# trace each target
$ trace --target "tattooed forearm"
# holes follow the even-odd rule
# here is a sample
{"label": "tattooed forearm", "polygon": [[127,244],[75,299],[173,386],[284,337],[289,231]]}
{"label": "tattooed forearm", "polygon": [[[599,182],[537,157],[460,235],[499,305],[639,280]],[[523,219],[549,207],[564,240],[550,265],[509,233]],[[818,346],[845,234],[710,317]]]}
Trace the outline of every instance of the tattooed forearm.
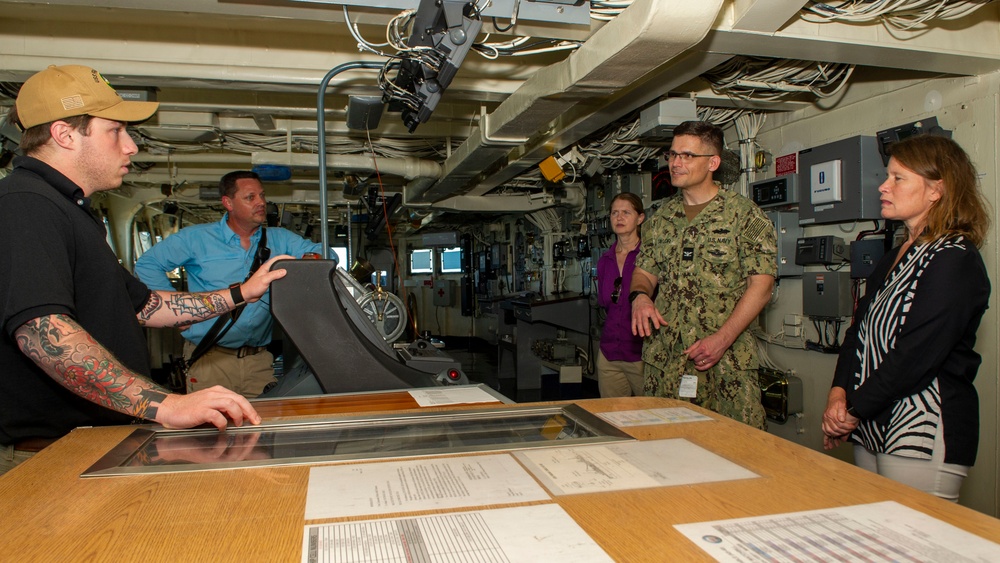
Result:
{"label": "tattooed forearm", "polygon": [[145,326],[156,311],[160,309],[163,300],[157,292],[153,291],[150,295],[150,297],[145,306],[140,312],[137,317],[141,325]]}
{"label": "tattooed forearm", "polygon": [[166,305],[177,317],[187,317],[183,320],[189,321],[192,319],[203,320],[230,310],[230,306],[222,296],[213,292],[200,293],[172,294]]}
{"label": "tattooed forearm", "polygon": [[158,405],[167,394],[165,390],[123,366],[113,355],[96,341],[73,319],[65,315],[52,315],[29,320],[15,331],[15,338],[21,351],[51,377],[71,392],[92,402],[128,415],[150,419],[155,419]]}
{"label": "tattooed forearm", "polygon": [[184,293],[179,292],[153,291],[147,303],[137,316],[139,322],[144,326],[159,327],[177,327],[198,322],[214,317],[231,310],[231,306],[221,292]]}
{"label": "tattooed forearm", "polygon": [[168,393],[166,390],[151,387],[147,389],[141,389],[139,392],[140,399],[136,409],[137,413],[136,416],[150,420],[154,420],[158,411],[158,405],[162,403]]}

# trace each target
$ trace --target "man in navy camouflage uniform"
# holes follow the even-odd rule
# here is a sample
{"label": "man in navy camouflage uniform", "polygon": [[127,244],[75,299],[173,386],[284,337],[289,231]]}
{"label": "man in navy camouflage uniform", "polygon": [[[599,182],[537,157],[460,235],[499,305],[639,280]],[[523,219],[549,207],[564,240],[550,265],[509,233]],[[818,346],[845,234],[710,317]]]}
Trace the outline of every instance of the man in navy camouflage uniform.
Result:
{"label": "man in navy camouflage uniform", "polygon": [[[724,138],[720,128],[705,122],[686,122],[677,127],[668,156],[671,181],[679,192],[667,200],[643,227],[644,244],[638,258],[631,292],[633,333],[644,337],[645,394],[686,400],[757,428],[766,427],[757,373],[758,363],[754,338],[747,329],[769,301],[776,273],[776,234],[772,224],[755,204],[739,194],[720,189],[711,176],[721,166]],[[655,305],[651,298],[658,284]]]}

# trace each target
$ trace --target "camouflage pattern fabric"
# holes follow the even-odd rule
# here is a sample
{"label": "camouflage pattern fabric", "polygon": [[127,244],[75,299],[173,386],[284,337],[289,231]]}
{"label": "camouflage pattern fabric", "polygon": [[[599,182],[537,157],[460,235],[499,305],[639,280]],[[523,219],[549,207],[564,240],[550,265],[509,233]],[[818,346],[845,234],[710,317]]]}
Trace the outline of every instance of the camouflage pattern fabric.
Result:
{"label": "camouflage pattern fabric", "polygon": [[764,413],[757,374],[758,362],[754,338],[749,330],[743,332],[714,367],[704,372],[699,372],[682,351],[700,339],[715,333],[724,324],[745,292],[747,277],[754,275],[776,275],[776,235],[773,225],[755,204],[737,193],[722,190],[690,223],[685,214],[680,193],[668,199],[643,226],[643,244],[635,266],[658,276],[658,292],[655,304],[668,324],[644,340],[643,359],[646,364],[645,395],[679,399],[678,390],[682,374],[696,375],[699,380],[697,394],[690,402],[758,428],[764,428]]}

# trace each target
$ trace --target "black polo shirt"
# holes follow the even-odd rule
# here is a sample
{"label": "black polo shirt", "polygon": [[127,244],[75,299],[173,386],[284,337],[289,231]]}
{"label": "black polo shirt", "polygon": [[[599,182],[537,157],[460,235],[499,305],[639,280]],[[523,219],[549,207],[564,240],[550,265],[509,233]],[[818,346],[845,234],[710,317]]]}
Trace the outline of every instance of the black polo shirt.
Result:
{"label": "black polo shirt", "polygon": [[[136,316],[150,297],[150,290],[123,268],[107,242],[105,227],[90,213],[90,203],[76,184],[42,161],[29,157],[17,157],[11,174],[0,180],[0,303],[3,333],[0,337],[0,444],[7,445],[26,438],[49,438],[62,436],[77,426],[128,423],[131,418],[78,397],[51,378],[21,352],[13,339],[13,333],[27,321],[56,313],[72,317],[127,368],[148,377],[150,370],[145,338]],[[87,368],[89,359],[78,357],[74,363]]]}

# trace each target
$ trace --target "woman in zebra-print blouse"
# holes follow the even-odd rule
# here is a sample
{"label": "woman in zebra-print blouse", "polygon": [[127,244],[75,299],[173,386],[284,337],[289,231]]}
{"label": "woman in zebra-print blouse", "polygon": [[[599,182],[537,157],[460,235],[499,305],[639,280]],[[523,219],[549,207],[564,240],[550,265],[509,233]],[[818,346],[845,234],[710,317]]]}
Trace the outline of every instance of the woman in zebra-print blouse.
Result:
{"label": "woman in zebra-print blouse", "polygon": [[867,281],[864,297],[860,300],[841,350],[823,419],[824,447],[829,450],[848,440],[854,444],[854,464],[938,496],[957,502],[961,485],[976,457],[979,433],[978,397],[973,382],[982,359],[974,349],[977,330],[987,306],[991,288],[979,250],[990,224],[987,205],[979,190],[976,171],[965,151],[949,138],[921,134],[891,145],[887,180],[880,186],[882,218],[903,222],[905,240],[883,257]]}

